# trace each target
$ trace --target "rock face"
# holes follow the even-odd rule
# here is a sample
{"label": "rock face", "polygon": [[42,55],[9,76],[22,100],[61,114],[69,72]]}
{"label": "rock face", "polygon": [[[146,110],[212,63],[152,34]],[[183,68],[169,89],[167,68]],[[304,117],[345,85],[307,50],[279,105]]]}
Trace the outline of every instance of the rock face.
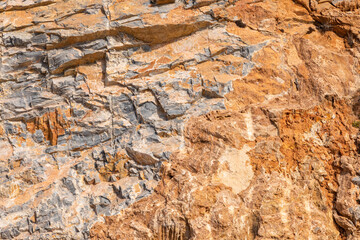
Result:
{"label": "rock face", "polygon": [[360,239],[360,16],[360,3],[356,0],[331,1],[301,0],[265,0],[261,1],[211,0],[2,0],[0,8],[0,239],[7,239],[262,239]]}

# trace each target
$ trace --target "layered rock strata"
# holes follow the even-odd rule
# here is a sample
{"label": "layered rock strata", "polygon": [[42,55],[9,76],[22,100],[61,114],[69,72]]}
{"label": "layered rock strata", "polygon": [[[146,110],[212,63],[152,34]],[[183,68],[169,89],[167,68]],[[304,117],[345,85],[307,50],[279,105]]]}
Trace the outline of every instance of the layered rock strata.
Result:
{"label": "layered rock strata", "polygon": [[221,0],[76,0],[25,0],[2,0],[0,7],[0,238],[6,239],[271,239],[360,239],[360,162],[360,69],[359,65],[360,13],[358,1],[272,0],[253,1]]}

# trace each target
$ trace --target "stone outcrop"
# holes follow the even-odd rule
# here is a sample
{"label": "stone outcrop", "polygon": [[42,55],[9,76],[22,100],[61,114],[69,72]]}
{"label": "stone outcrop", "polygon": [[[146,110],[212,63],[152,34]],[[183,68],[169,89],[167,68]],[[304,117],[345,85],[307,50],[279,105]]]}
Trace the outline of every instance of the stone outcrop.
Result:
{"label": "stone outcrop", "polygon": [[0,239],[286,239],[360,239],[360,123],[360,5],[358,1],[274,0],[255,1],[221,0],[25,0],[2,0],[0,7]]}

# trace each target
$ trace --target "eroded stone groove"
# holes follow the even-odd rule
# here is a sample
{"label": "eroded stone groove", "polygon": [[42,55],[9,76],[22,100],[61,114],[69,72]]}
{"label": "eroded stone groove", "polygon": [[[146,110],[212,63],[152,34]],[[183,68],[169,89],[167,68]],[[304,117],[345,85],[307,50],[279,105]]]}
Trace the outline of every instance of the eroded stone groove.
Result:
{"label": "eroded stone groove", "polygon": [[359,91],[360,81],[359,58],[359,3],[355,1],[299,1],[173,0],[69,0],[34,1],[3,0],[0,6],[0,239],[302,239],[359,239],[359,142]]}

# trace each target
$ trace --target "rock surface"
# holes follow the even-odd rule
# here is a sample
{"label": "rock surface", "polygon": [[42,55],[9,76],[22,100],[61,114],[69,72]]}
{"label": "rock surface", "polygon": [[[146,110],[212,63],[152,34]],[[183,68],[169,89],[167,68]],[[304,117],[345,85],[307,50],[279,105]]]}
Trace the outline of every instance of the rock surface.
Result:
{"label": "rock surface", "polygon": [[2,0],[0,8],[0,239],[7,239],[314,239],[360,239],[360,63],[360,4],[358,0],[264,0],[260,1],[214,0]]}

